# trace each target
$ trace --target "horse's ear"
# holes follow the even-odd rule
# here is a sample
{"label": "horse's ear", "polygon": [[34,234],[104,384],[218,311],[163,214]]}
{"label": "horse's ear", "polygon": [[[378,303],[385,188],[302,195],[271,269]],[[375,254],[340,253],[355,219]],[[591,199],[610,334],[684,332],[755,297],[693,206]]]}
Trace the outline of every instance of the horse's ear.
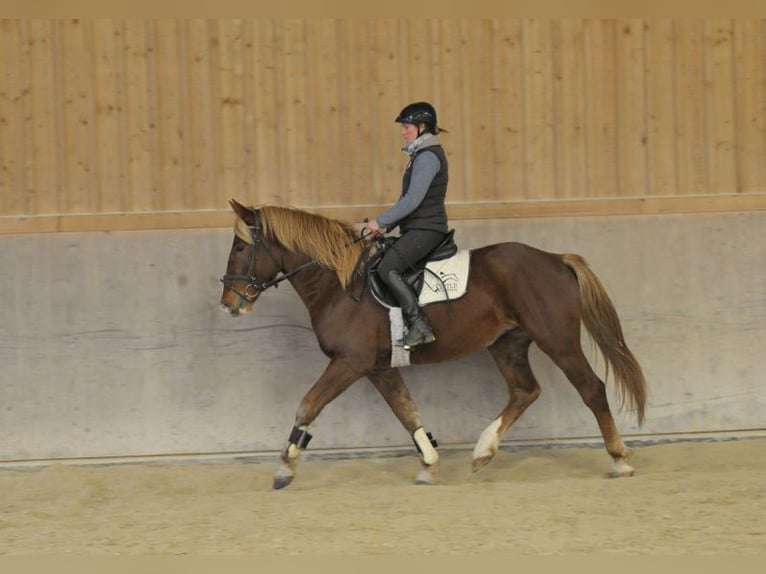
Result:
{"label": "horse's ear", "polygon": [[244,206],[233,199],[229,199],[229,203],[235,213],[249,226],[254,224],[254,215],[252,209]]}

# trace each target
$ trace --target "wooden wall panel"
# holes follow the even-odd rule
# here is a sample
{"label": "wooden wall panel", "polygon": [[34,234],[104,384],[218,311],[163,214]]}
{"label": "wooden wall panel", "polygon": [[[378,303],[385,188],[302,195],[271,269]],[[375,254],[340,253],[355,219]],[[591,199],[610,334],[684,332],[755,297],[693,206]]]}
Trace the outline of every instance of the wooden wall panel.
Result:
{"label": "wooden wall panel", "polygon": [[94,80],[93,51],[93,24],[90,20],[62,20],[59,25],[61,55],[60,72],[62,90],[59,97],[57,113],[61,114],[62,131],[59,142],[64,152],[62,201],[61,208],[64,213],[97,213],[97,181],[94,157],[97,157],[93,91]]}
{"label": "wooden wall panel", "polygon": [[677,170],[678,152],[676,145],[676,119],[674,102],[677,95],[674,84],[674,76],[676,33],[674,21],[650,21],[645,24],[646,109],[647,195],[662,195],[678,188]]}
{"label": "wooden wall panel", "polygon": [[212,60],[217,56],[210,38],[212,22],[196,19],[187,23],[184,30],[186,38],[186,81],[184,82],[188,101],[189,124],[190,132],[188,136],[191,142],[185,151],[190,152],[191,170],[191,206],[197,209],[212,209],[223,204],[216,157],[220,155],[219,146],[221,135],[217,127],[217,118],[220,112],[217,84],[218,70],[213,71]]}
{"label": "wooden wall panel", "polygon": [[253,127],[246,121],[246,111],[248,107],[245,94],[245,23],[241,20],[224,20],[217,23],[217,34],[218,70],[219,76],[218,89],[220,101],[219,129],[220,133],[220,172],[218,202],[223,206],[228,198],[239,196],[241,192],[247,188],[247,155],[246,132]]}
{"label": "wooden wall panel", "polygon": [[606,197],[619,193],[616,188],[618,180],[617,101],[616,22],[612,21],[588,21],[586,27],[584,52],[586,60],[585,75],[585,91],[588,104],[586,130],[588,187],[585,191],[585,196]]}
{"label": "wooden wall panel", "polygon": [[735,79],[735,94],[738,104],[735,131],[739,141],[736,152],[739,191],[750,192],[766,189],[766,111],[766,21],[758,20],[746,20],[734,22],[735,47],[734,45]]}
{"label": "wooden wall panel", "polygon": [[721,192],[738,192],[735,154],[737,139],[735,132],[735,93],[736,87],[733,41],[733,29],[731,20],[718,19],[706,21],[704,34],[705,68],[705,84],[707,109],[705,111],[707,134],[707,161],[709,169],[708,190],[717,190]]}
{"label": "wooden wall panel", "polygon": [[161,211],[176,209],[183,204],[184,198],[191,186],[190,161],[185,161],[190,133],[186,104],[184,80],[184,62],[181,55],[185,41],[180,22],[171,20],[160,20],[155,22],[153,28],[156,63],[153,69],[155,77],[153,82],[157,87],[156,99],[157,119],[157,139],[160,144],[157,151],[157,168],[156,180],[161,191],[159,209]]}
{"label": "wooden wall panel", "polygon": [[[126,150],[128,186],[127,197],[124,201],[126,211],[151,211],[158,208],[154,199],[154,167],[152,161],[155,151],[154,138],[156,131],[156,108],[154,97],[156,90],[152,90],[149,63],[154,60],[147,22],[139,19],[133,19],[123,22],[123,38],[122,61],[124,68],[125,123],[128,136],[125,140]],[[101,188],[100,195],[108,195],[112,192],[107,188]]]}
{"label": "wooden wall panel", "polygon": [[[60,213],[59,197],[60,181],[60,165],[58,161],[59,141],[59,131],[56,105],[55,60],[49,56],[53,53],[56,38],[54,34],[55,26],[51,21],[31,21],[29,25],[28,39],[29,45],[30,113],[29,131],[25,135],[32,143],[32,148],[26,159],[31,167],[25,190],[29,199],[24,214]],[[0,178],[7,186],[2,195],[21,194],[25,185],[11,179]],[[6,214],[11,212],[6,209],[0,213]],[[46,85],[49,89],[38,89]]]}
{"label": "wooden wall panel", "polygon": [[[409,92],[411,99],[418,100],[437,97],[431,86],[433,85],[433,71],[429,22],[425,20],[407,20],[399,23],[398,57],[397,61],[400,66],[402,82],[405,92]],[[363,44],[357,47],[363,49]]]}
{"label": "wooden wall panel", "polygon": [[[403,155],[398,151],[402,143],[398,127],[392,122],[400,110],[409,100],[403,101],[402,94],[406,89],[401,72],[409,63],[400,61],[398,40],[399,26],[396,20],[377,20],[372,23],[373,31],[372,56],[376,62],[372,67],[373,76],[367,81],[372,85],[368,88],[373,98],[368,117],[374,127],[372,138],[365,144],[369,146],[371,167],[371,191],[367,200],[360,198],[360,204],[388,203],[397,197],[401,189],[401,183],[396,183],[397,178],[401,177],[403,166]],[[349,88],[356,92],[356,97],[366,97],[366,82],[361,85],[356,84]],[[451,88],[453,106],[457,106],[460,99]],[[445,72],[454,70],[451,65],[445,65]],[[382,148],[388,153],[381,153]],[[448,74],[446,80],[451,81]]]}
{"label": "wooden wall panel", "polygon": [[[469,140],[468,147],[463,150],[465,164],[471,168],[466,170],[467,179],[464,197],[471,201],[490,201],[498,197],[519,199],[518,192],[507,188],[505,183],[497,180],[494,159],[493,141],[496,128],[493,121],[495,107],[499,105],[492,92],[492,58],[494,42],[491,25],[491,21],[465,21],[462,28],[464,44],[461,51],[464,56],[462,60],[466,74],[463,81],[463,99],[469,103],[466,123],[453,126],[456,132],[465,132]],[[486,153],[475,154],[470,152],[477,146],[484,148]],[[450,146],[451,136],[446,135],[442,138],[444,146]],[[431,100],[424,89],[422,99]],[[445,111],[437,108],[437,114]],[[457,163],[453,160],[451,167]],[[449,115],[443,121],[449,120]]]}
{"label": "wooden wall panel", "polygon": [[[442,64],[442,78],[440,85],[442,101],[431,101],[436,106],[439,122],[449,131],[442,138],[450,164],[450,182],[449,192],[452,200],[459,203],[468,201],[472,185],[473,171],[470,134],[470,126],[475,119],[472,115],[470,95],[472,88],[465,80],[467,69],[470,64],[467,60],[467,51],[463,49],[467,41],[464,21],[459,20],[442,21],[439,31],[443,55]],[[452,158],[467,158],[460,170],[456,169],[456,160]],[[402,102],[402,105],[414,100],[409,97]],[[475,113],[482,113],[484,110],[475,110]],[[397,143],[401,146],[401,138]]]}
{"label": "wooden wall panel", "polygon": [[282,150],[285,150],[285,110],[278,103],[284,99],[282,83],[278,81],[281,76],[280,53],[278,49],[278,25],[272,21],[260,21],[251,24],[251,46],[261,46],[261,49],[248,52],[253,55],[248,67],[252,83],[247,91],[248,99],[252,98],[252,120],[248,115],[247,132],[251,146],[248,188],[231,196],[242,201],[257,194],[258,200],[264,203],[279,203],[286,179],[285,158]]}
{"label": "wooden wall panel", "polygon": [[675,79],[673,89],[675,96],[675,123],[676,127],[675,142],[677,153],[677,194],[708,194],[709,186],[706,129],[706,99],[704,72],[704,45],[703,32],[704,22],[695,20],[682,20],[677,22]]}
{"label": "wooden wall panel", "polygon": [[95,131],[94,166],[99,193],[95,196],[98,212],[124,212],[130,210],[128,180],[126,169],[126,159],[121,149],[125,134],[131,129],[125,120],[128,115],[123,112],[129,106],[125,99],[125,67],[123,63],[123,25],[113,20],[99,20],[94,23],[94,75]]}
{"label": "wooden wall panel", "polygon": [[345,112],[342,108],[342,89],[350,83],[342,68],[343,59],[340,54],[350,48],[342,43],[340,26],[335,21],[323,21],[307,28],[306,63],[307,80],[305,97],[307,113],[303,129],[296,125],[296,136],[305,139],[307,150],[306,158],[309,175],[301,184],[303,188],[300,203],[305,204],[312,202],[331,205],[336,192],[333,182],[344,176],[340,173],[348,167],[338,154],[336,145],[327,145],[331,142],[340,143],[348,139],[345,135],[351,133],[348,128],[343,129]]}
{"label": "wooden wall panel", "polygon": [[585,56],[583,48],[585,40],[584,24],[580,21],[565,20],[554,24],[555,83],[556,153],[557,197],[564,200],[583,196],[588,190],[586,119],[589,104],[585,91]]}
{"label": "wooden wall panel", "polygon": [[311,158],[315,152],[307,147],[307,124],[310,103],[307,98],[308,64],[309,55],[306,43],[306,22],[299,20],[287,20],[281,28],[282,45],[280,52],[280,58],[277,63],[280,83],[284,84],[284,89],[277,103],[278,129],[285,134],[285,147],[279,149],[284,158],[283,181],[275,182],[283,188],[282,202],[291,205],[308,205],[313,203],[313,196],[308,186],[312,175],[310,171]]}
{"label": "wooden wall panel", "polygon": [[[375,153],[377,148],[372,144],[380,138],[372,119],[378,116],[385,120],[384,114],[378,113],[377,98],[374,86],[372,66],[374,59],[370,50],[365,49],[373,31],[369,22],[359,23],[351,21],[341,22],[339,31],[340,45],[339,59],[344,81],[339,85],[340,139],[348,142],[342,152],[330,149],[329,176],[325,192],[328,205],[342,203],[343,199],[339,193],[345,182],[352,182],[346,189],[346,202],[353,204],[367,204],[375,201],[375,179],[372,175],[373,167],[380,162]],[[355,79],[368,88],[361,90],[350,89]],[[389,123],[387,132],[391,130],[393,124]]]}
{"label": "wooden wall panel", "polygon": [[[494,200],[516,200],[524,198],[526,186],[525,168],[524,111],[522,72],[522,22],[518,20],[492,22],[493,44],[492,93],[494,102],[489,133],[492,143],[491,151],[493,162],[491,167],[494,177],[496,193]],[[456,123],[455,130],[460,129]]]}
{"label": "wooden wall panel", "polygon": [[21,62],[25,61],[24,50],[23,28],[18,21],[0,21],[0,50],[2,54],[2,69],[0,93],[0,178],[16,184],[17,188],[14,193],[1,193],[0,198],[0,207],[2,213],[23,214],[29,209],[26,199],[26,193],[28,184],[25,166],[25,127],[24,123],[25,93],[25,76],[23,68],[17,71],[10,66],[10,62]]}
{"label": "wooden wall panel", "polygon": [[449,209],[452,217],[498,217],[764,208],[766,197],[766,19],[601,20],[595,19],[420,19],[402,20],[268,19],[250,20],[160,19],[12,20],[0,19],[0,232],[219,225],[230,220],[226,200],[286,204],[351,218],[373,215],[397,198],[406,157],[399,151],[403,141],[392,118],[409,101],[430,100],[438,109],[450,165]]}
{"label": "wooden wall panel", "polygon": [[616,68],[616,107],[617,127],[616,134],[617,156],[617,188],[622,196],[639,197],[648,194],[647,128],[645,31],[643,21],[639,20],[628,20],[617,24],[615,32]]}
{"label": "wooden wall panel", "polygon": [[553,81],[552,36],[551,22],[547,20],[526,20],[523,25],[522,64],[525,97],[524,101],[525,135],[526,142],[524,167],[526,175],[525,197],[531,199],[540,199],[556,197],[556,187],[557,177],[555,161],[554,142],[555,129]]}

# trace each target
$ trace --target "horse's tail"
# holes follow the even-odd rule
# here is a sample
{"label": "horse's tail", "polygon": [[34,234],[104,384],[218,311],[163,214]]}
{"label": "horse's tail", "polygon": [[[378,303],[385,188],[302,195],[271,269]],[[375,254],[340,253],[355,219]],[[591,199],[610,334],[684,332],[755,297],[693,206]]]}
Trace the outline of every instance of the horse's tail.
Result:
{"label": "horse's tail", "polygon": [[579,286],[581,314],[582,320],[587,330],[602,352],[606,365],[606,378],[611,365],[618,387],[618,393],[623,407],[627,399],[630,409],[636,412],[639,426],[643,423],[647,393],[647,385],[641,368],[634,356],[625,343],[620,321],[614,306],[603,285],[581,256],[573,254],[562,254],[562,260],[576,275]]}

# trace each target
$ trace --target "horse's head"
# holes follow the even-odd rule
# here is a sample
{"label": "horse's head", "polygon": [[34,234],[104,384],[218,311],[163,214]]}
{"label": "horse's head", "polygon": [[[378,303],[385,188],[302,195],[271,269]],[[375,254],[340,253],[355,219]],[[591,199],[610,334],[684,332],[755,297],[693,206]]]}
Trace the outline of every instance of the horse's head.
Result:
{"label": "horse's head", "polygon": [[226,273],[221,281],[224,285],[219,308],[234,316],[251,311],[253,304],[263,290],[274,284],[273,281],[280,271],[280,263],[265,238],[262,216],[259,210],[246,207],[231,199],[230,204],[237,217],[234,228],[235,234],[227,265]]}

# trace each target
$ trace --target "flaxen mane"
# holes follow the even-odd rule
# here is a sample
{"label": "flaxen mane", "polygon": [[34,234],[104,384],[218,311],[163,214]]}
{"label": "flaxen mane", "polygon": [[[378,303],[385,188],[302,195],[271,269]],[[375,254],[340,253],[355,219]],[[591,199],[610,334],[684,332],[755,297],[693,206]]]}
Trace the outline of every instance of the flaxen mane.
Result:
{"label": "flaxen mane", "polygon": [[[344,287],[348,286],[355,266],[361,255],[365,244],[356,240],[359,236],[350,225],[315,214],[291,208],[266,205],[258,208],[261,213],[261,218],[266,236],[278,241],[290,251],[303,253],[324,266],[336,271],[339,280]],[[252,244],[247,224],[237,216],[234,227],[235,234],[243,240]]]}

